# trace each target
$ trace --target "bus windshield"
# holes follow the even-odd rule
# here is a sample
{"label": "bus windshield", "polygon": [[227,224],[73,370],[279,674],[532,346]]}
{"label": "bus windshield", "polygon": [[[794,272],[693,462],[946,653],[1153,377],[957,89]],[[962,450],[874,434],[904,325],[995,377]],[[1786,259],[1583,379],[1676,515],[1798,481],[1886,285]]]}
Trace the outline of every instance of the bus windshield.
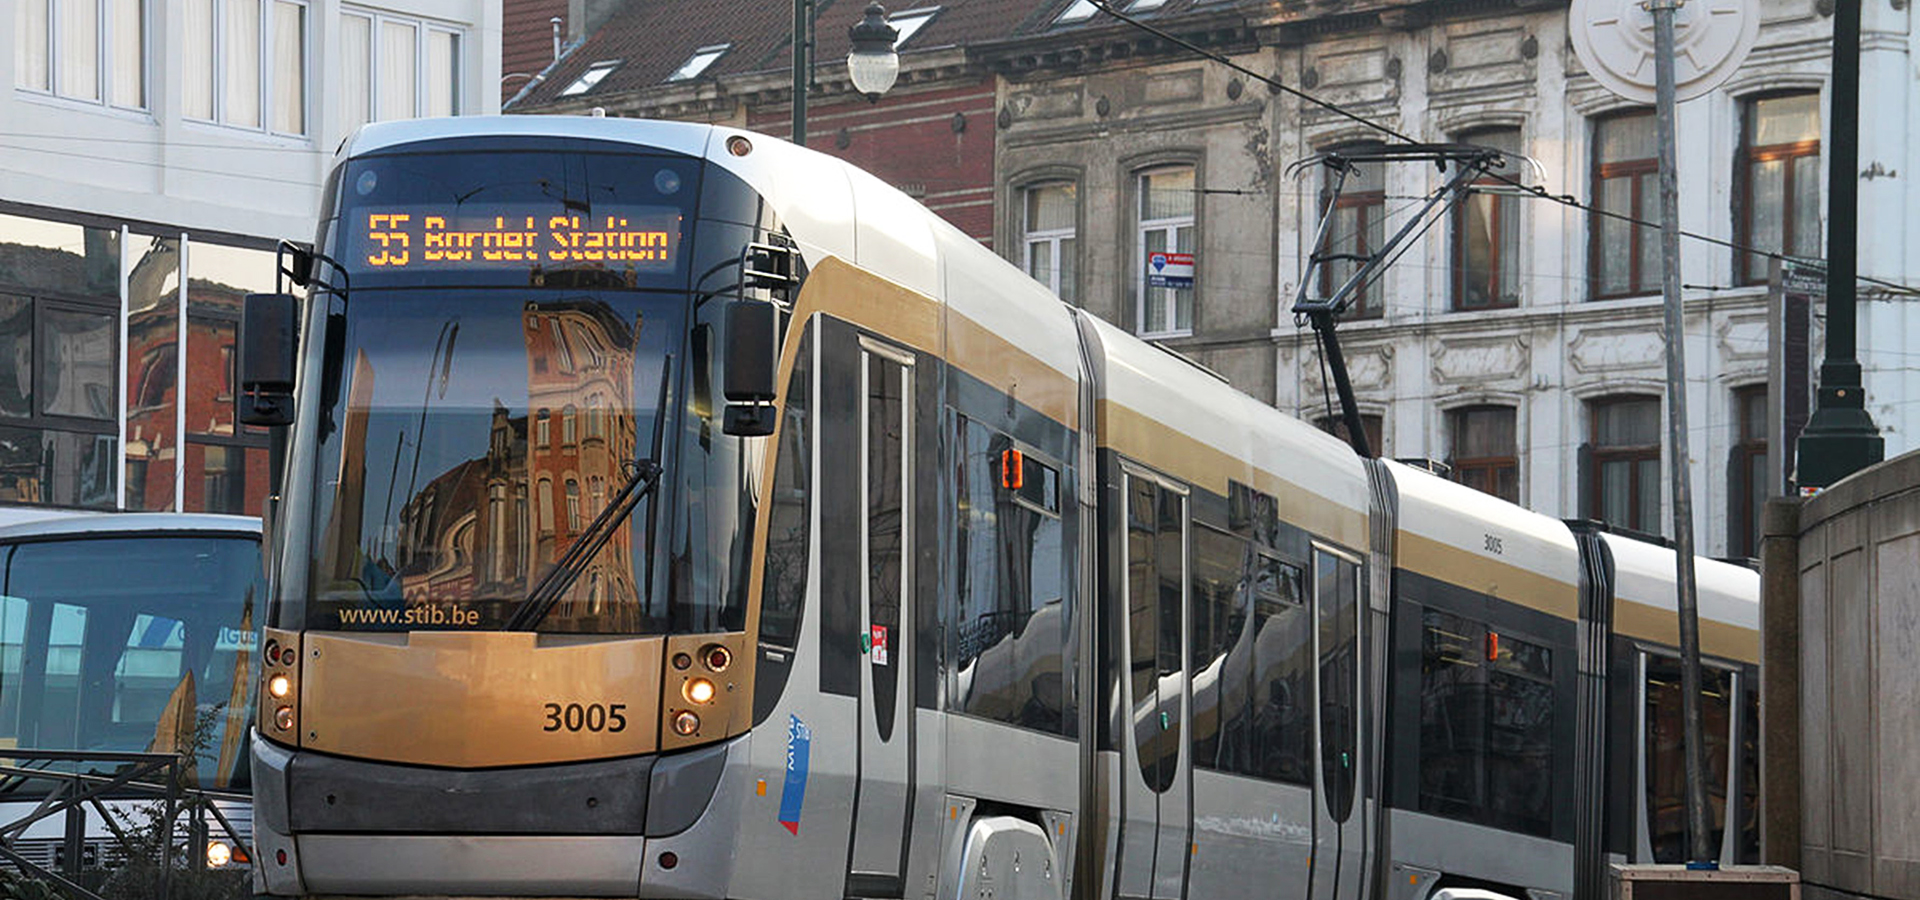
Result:
{"label": "bus windshield", "polygon": [[0,548],[5,577],[0,605],[0,746],[49,750],[175,752],[191,750],[198,784],[209,789],[246,790],[248,766],[244,742],[253,707],[249,671],[255,640],[254,602],[260,571],[258,544],[252,537],[152,536],[35,541]]}

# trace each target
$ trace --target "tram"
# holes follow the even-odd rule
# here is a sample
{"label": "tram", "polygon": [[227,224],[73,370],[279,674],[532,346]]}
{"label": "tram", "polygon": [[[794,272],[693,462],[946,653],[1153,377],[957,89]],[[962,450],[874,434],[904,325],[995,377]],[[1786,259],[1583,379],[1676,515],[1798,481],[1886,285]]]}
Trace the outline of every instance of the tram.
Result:
{"label": "tram", "polygon": [[[289,251],[284,271],[308,293],[249,297],[242,345],[244,401],[255,424],[287,425],[287,480],[272,505],[270,596],[254,756],[256,889],[271,896],[941,897],[1422,899],[1447,886],[1499,889],[1515,897],[1599,898],[1606,861],[1672,859],[1681,825],[1672,551],[1587,525],[1567,525],[1394,462],[1360,459],[1342,442],[1238,392],[1181,358],[1063,304],[1006,262],[866,172],[777,139],[723,127],[601,118],[484,117],[371,124],[341,148],[312,254]],[[1728,861],[1753,855],[1758,578],[1749,569],[1698,562],[1720,839]]]}
{"label": "tram", "polygon": [[[127,775],[128,754],[187,754],[186,787],[202,792],[219,814],[183,820],[179,833],[185,852],[215,867],[244,864],[250,814],[248,745],[258,618],[255,605],[262,587],[259,518],[216,514],[86,512],[45,508],[0,507],[0,699],[0,832],[7,837],[0,867],[19,868],[22,862],[74,878],[84,870],[114,867],[128,850],[118,836],[127,824],[143,824],[167,792],[165,787],[130,788],[99,783]],[[55,772],[100,779],[76,785],[32,772]],[[94,793],[93,802],[67,805],[79,788]],[[165,781],[150,774],[142,782]]]}

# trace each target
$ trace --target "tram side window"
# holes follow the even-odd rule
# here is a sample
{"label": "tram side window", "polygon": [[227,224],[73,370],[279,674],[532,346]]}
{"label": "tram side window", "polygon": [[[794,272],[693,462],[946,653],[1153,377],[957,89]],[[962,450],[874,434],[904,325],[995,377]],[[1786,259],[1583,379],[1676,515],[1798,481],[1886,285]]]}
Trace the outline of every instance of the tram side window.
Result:
{"label": "tram side window", "polygon": [[1490,664],[1487,679],[1489,702],[1488,776],[1491,824],[1509,830],[1542,835],[1551,833],[1553,692],[1551,652],[1543,646],[1492,631],[1488,635]]}
{"label": "tram side window", "polygon": [[809,425],[812,335],[810,327],[802,338],[787,390],[785,412],[775,465],[775,479],[770,503],[760,633],[761,642],[790,649],[796,645],[807,585],[810,541],[810,488],[812,433]]}
{"label": "tram side window", "polygon": [[1484,642],[1484,627],[1444,612],[1426,610],[1423,617],[1419,803],[1421,811],[1472,819],[1485,807],[1485,672],[1479,664],[1477,648]]}
{"label": "tram side window", "polygon": [[1431,608],[1424,613],[1419,784],[1421,810],[1529,834],[1550,835],[1553,785],[1552,747],[1553,709],[1552,660],[1549,648]]}
{"label": "tram side window", "polygon": [[[1249,677],[1245,660],[1230,660],[1230,652],[1249,619],[1250,592],[1247,576],[1251,548],[1244,540],[1197,522],[1192,533],[1192,618],[1190,634],[1193,675],[1193,742],[1196,767],[1232,770],[1244,765],[1248,748],[1244,718],[1228,713],[1246,705]],[[1230,669],[1229,662],[1240,662]]]}
{"label": "tram side window", "polygon": [[1066,574],[1067,550],[1060,514],[1063,485],[1061,470],[1029,455],[1007,436],[962,416],[955,416],[956,444],[960,449],[955,476],[957,525],[955,543],[958,610],[954,705],[959,711],[1048,733],[1072,735],[1078,730],[1067,697],[1065,657],[1072,626]]}
{"label": "tram side window", "polygon": [[1261,554],[1257,559],[1252,600],[1253,615],[1248,640],[1235,648],[1234,654],[1249,656],[1251,680],[1245,717],[1248,723],[1251,763],[1245,773],[1268,779],[1304,785],[1312,784],[1313,623],[1305,592],[1303,569]]}
{"label": "tram side window", "polygon": [[[1645,763],[1650,841],[1656,863],[1683,863],[1687,857],[1685,798],[1685,767],[1680,660],[1666,655],[1650,654],[1646,657]],[[1713,819],[1711,845],[1717,851],[1722,845],[1726,804],[1732,677],[1726,670],[1703,666],[1701,670],[1701,714],[1703,738],[1706,744],[1709,814]]]}

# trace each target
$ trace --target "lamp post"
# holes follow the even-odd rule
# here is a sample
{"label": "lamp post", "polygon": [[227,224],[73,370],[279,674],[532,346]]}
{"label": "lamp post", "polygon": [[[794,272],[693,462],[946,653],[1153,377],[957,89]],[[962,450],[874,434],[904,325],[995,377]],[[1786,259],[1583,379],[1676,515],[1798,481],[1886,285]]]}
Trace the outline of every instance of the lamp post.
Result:
{"label": "lamp post", "polygon": [[[899,61],[894,45],[899,31],[889,24],[883,6],[877,2],[870,2],[865,9],[863,19],[848,30],[852,48],[847,58],[849,76],[856,90],[875,100],[893,86],[898,75]],[[812,81],[813,53],[813,9],[815,0],[794,0],[793,41],[793,86],[792,141],[802,146],[806,144],[807,93]]]}

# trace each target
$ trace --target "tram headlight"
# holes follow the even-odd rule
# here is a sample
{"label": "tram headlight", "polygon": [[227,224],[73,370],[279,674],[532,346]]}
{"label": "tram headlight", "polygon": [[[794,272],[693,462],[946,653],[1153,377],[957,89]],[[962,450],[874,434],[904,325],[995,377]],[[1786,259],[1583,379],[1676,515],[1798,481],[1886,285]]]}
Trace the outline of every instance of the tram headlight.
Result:
{"label": "tram headlight", "polygon": [[224,842],[218,840],[209,842],[206,848],[206,861],[209,867],[220,868],[229,864],[233,860],[232,848]]}
{"label": "tram headlight", "polygon": [[690,711],[681,711],[674,716],[672,722],[673,730],[682,737],[690,737],[698,732],[700,725],[700,720],[697,714]]}
{"label": "tram headlight", "polygon": [[274,714],[274,724],[279,731],[291,731],[294,725],[294,714],[291,706],[283,705],[276,708]]}
{"label": "tram headlight", "polygon": [[291,680],[284,672],[270,676],[267,686],[268,692],[274,699],[285,699],[291,694]]}
{"label": "tram headlight", "polygon": [[693,678],[686,682],[683,691],[685,697],[690,703],[705,704],[709,703],[715,698],[716,690],[713,682],[704,678]]}

